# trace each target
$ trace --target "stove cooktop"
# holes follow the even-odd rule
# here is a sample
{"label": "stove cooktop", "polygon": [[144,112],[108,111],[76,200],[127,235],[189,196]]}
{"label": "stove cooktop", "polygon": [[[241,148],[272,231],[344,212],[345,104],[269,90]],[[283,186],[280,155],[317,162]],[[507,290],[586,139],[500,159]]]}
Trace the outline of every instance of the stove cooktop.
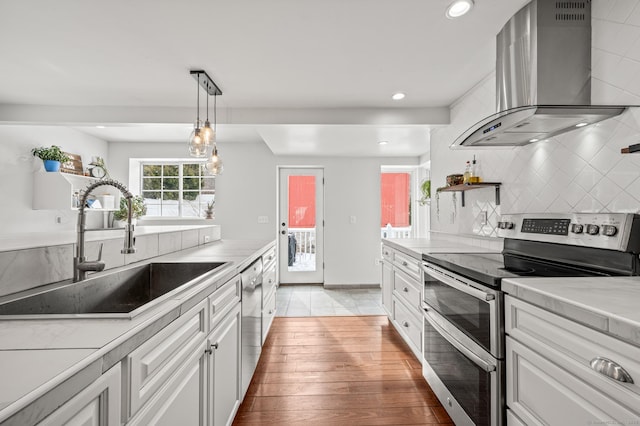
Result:
{"label": "stove cooktop", "polygon": [[494,288],[500,288],[501,280],[505,278],[530,277],[576,277],[607,276],[612,274],[599,271],[562,264],[508,254],[494,252],[492,253],[441,253],[423,254],[423,260],[463,276]]}

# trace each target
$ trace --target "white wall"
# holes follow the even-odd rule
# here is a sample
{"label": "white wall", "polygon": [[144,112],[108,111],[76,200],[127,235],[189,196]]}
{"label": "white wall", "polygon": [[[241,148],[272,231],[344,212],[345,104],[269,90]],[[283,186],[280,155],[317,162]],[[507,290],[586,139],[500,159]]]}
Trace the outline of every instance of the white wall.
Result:
{"label": "white wall", "polygon": [[[640,142],[640,108],[634,108],[618,117],[541,142],[506,150],[496,149],[451,151],[448,147],[457,136],[477,121],[495,112],[495,76],[491,74],[451,107],[451,126],[433,131],[431,141],[432,187],[444,186],[446,174],[463,173],[465,162],[475,154],[481,164],[484,181],[502,181],[500,206],[495,205],[494,192],[491,188],[466,192],[466,208],[460,207],[460,193],[454,202],[452,193],[441,193],[439,215],[434,198],[431,208],[433,230],[457,233],[495,236],[495,226],[500,213],[535,212],[640,212],[640,154],[620,155],[620,148]],[[640,2],[634,0],[613,2],[603,1],[593,2],[592,103],[609,104],[640,105]],[[481,226],[480,221],[481,209],[489,212],[489,225]]]}
{"label": "white wall", "polygon": [[[277,166],[294,166],[315,165],[324,167],[325,183],[325,284],[379,284],[379,267],[374,263],[380,252],[380,166],[397,164],[418,165],[418,158],[383,159],[372,158],[282,157],[275,157],[264,143],[220,143],[219,150],[225,165],[224,173],[216,179],[216,207],[214,223],[221,225],[223,239],[275,239],[277,235]],[[184,157],[186,144],[111,143],[109,148],[110,168],[113,175],[127,182],[128,162],[129,157]],[[257,216],[268,216],[269,224],[258,224]],[[356,216],[356,224],[350,224],[349,216]]]}
{"label": "white wall", "polygon": [[[75,229],[77,212],[69,210],[32,210],[33,173],[43,169],[42,161],[32,156],[31,149],[40,146],[58,145],[66,152],[80,154],[85,165],[89,163],[92,156],[101,156],[107,160],[107,142],[66,127],[56,126],[45,126],[1,125],[0,130],[0,191],[3,207],[0,211],[0,235],[30,232],[47,232],[70,231]],[[102,217],[99,212],[93,217],[88,218],[91,223],[101,223]],[[59,224],[54,219],[59,216],[63,223]]]}

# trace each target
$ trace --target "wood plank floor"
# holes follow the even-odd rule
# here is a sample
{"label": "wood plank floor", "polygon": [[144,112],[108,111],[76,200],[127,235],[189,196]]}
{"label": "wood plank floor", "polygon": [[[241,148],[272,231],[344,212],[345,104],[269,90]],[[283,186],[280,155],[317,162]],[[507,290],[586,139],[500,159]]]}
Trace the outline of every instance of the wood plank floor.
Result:
{"label": "wood plank floor", "polygon": [[385,316],[352,316],[348,317],[325,317],[275,318],[251,385],[235,419],[234,425],[428,425],[454,425],[422,376],[420,364]]}

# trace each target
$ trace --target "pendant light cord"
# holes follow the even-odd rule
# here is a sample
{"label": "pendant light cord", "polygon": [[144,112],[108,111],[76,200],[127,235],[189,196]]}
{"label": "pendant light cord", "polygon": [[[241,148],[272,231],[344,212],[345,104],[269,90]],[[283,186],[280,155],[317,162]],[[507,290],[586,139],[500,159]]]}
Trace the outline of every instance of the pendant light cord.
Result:
{"label": "pendant light cord", "polygon": [[198,76],[197,93],[197,122],[199,122],[200,121],[199,116],[199,95],[200,79],[200,75],[198,72]]}

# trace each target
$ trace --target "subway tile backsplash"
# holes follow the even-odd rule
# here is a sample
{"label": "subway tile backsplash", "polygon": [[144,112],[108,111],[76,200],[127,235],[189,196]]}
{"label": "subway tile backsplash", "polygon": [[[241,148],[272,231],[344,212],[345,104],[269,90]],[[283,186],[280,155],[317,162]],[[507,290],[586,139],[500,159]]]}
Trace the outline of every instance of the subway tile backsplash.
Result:
{"label": "subway tile backsplash", "polygon": [[[439,215],[434,202],[431,206],[431,230],[456,233],[494,236],[498,219],[501,213],[582,211],[587,212],[640,212],[640,154],[621,154],[619,149],[640,142],[640,107],[633,108],[618,117],[541,142],[515,148],[453,151],[448,148],[456,137],[476,122],[495,112],[495,75],[491,74],[451,107],[451,126],[433,131],[431,137],[432,187],[444,186],[446,175],[462,172],[465,162],[475,155],[480,164],[484,180],[501,182],[501,204],[496,207],[494,189],[475,190],[466,193],[466,207],[460,206],[460,196],[454,204],[451,193],[441,193]],[[592,104],[607,104],[640,105],[640,0],[593,2],[592,61]],[[486,211],[489,219],[486,225],[481,224],[481,211]]]}

